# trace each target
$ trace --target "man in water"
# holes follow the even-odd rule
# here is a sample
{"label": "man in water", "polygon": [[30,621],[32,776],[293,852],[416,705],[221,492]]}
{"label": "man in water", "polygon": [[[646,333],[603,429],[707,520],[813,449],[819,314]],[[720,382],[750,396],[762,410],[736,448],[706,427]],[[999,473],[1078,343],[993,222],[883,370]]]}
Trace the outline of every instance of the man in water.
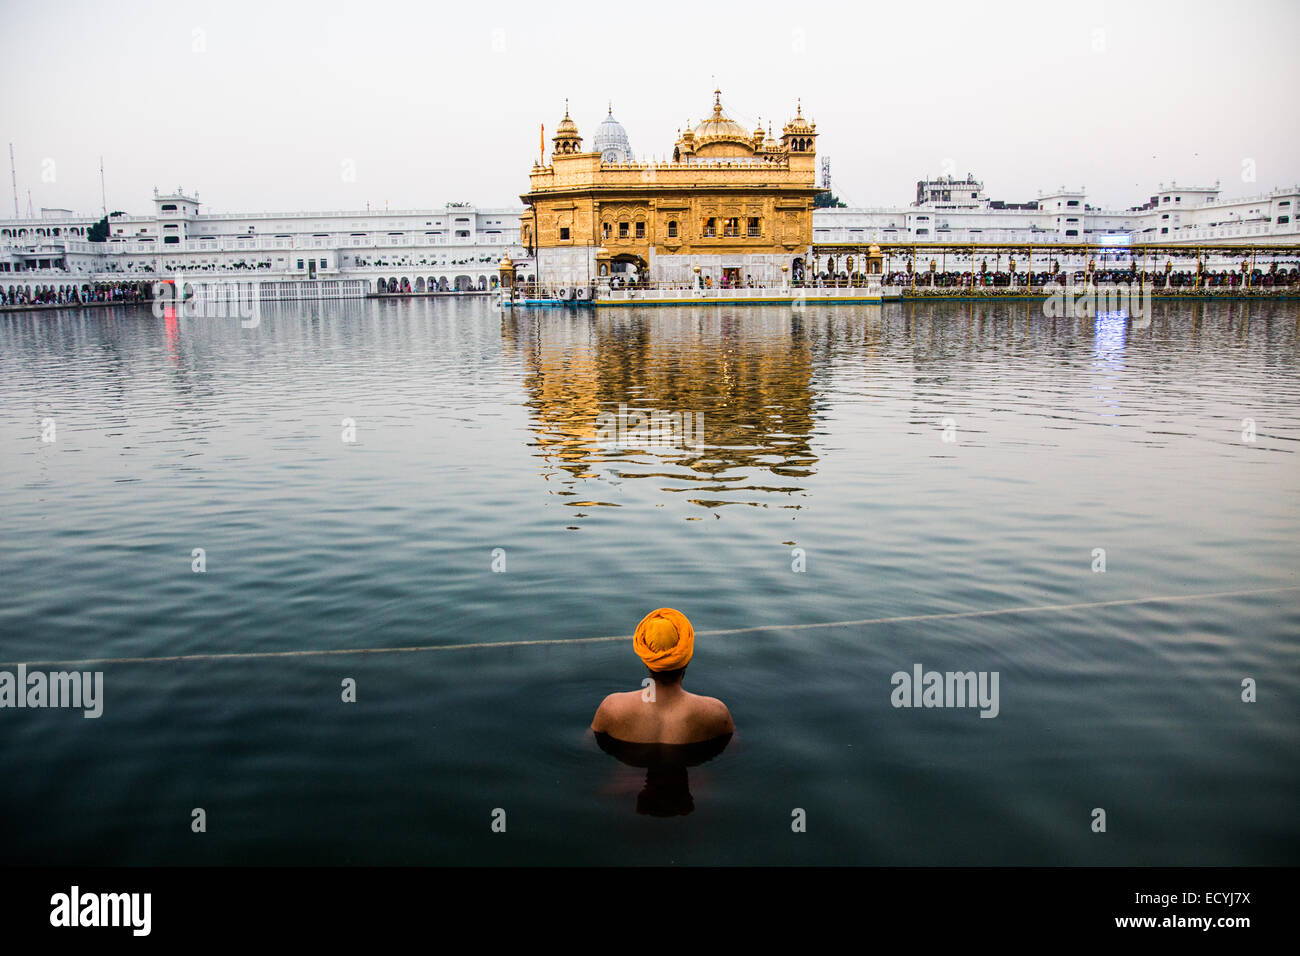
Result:
{"label": "man in water", "polygon": [[682,687],[682,678],[693,654],[694,634],[692,625],[684,615],[672,608],[661,608],[650,613],[638,625],[633,639],[634,649],[646,665],[652,682],[643,689],[607,695],[599,707],[590,726],[594,732],[632,743],[690,744],[703,742],[734,732],[734,723],[727,707],[718,699],[688,693]]}

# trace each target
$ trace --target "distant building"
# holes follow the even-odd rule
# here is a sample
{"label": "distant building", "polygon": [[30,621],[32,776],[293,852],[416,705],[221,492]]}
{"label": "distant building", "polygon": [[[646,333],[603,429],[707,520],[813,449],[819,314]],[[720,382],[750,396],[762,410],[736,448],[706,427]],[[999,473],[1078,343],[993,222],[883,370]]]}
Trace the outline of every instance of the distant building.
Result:
{"label": "distant building", "polygon": [[1300,187],[1278,188],[1267,194],[1243,198],[1221,199],[1219,186],[1164,187],[1141,205],[1122,210],[1106,210],[1089,205],[1084,189],[1059,189],[1022,203],[987,199],[983,184],[970,175],[964,181],[945,177],[917,181],[917,199],[907,207],[818,209],[814,215],[814,243],[839,245],[875,242],[920,243],[1099,243],[1121,239],[1126,243],[1194,244],[1198,242],[1257,244],[1300,242],[1295,210],[1300,203]]}
{"label": "distant building", "polygon": [[[152,215],[110,215],[108,242],[90,243],[86,235],[99,217],[72,216],[65,210],[43,210],[61,215],[37,220],[0,220],[0,273],[25,272],[135,276],[183,274],[215,278],[364,278],[370,291],[384,291],[485,290],[496,287],[498,262],[507,255],[523,257],[519,242],[519,208],[483,209],[453,203],[437,209],[259,213],[203,213],[198,196],[178,189],[168,193],[155,192]],[[531,265],[524,263],[521,272],[527,275]]]}
{"label": "distant building", "polygon": [[620,273],[666,283],[687,284],[703,280],[715,286],[779,282],[784,274],[801,273],[812,242],[812,205],[816,192],[815,127],[800,112],[784,126],[779,142],[761,128],[750,131],[726,116],[716,90],[711,116],[679,136],[669,162],[635,162],[624,130],[610,114],[597,132],[592,151],[584,149],[581,135],[567,110],[555,133],[550,161],[533,165],[521,223],[521,243],[535,259],[539,279],[548,286],[579,286]]}

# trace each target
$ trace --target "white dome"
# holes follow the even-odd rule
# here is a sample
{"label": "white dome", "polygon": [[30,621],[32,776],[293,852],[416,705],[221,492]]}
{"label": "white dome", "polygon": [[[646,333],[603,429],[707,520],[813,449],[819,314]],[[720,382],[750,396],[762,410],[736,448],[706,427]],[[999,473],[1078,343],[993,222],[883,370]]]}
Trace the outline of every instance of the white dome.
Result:
{"label": "white dome", "polygon": [[594,150],[601,154],[601,161],[607,163],[622,163],[633,162],[634,158],[625,128],[612,116],[612,105],[609,113],[596,131],[593,142]]}

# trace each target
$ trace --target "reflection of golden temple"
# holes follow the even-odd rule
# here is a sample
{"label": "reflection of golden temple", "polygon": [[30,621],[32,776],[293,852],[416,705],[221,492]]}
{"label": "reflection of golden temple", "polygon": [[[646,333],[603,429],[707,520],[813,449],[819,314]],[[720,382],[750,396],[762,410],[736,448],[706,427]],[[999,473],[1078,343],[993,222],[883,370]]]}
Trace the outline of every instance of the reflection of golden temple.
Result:
{"label": "reflection of golden temple", "polygon": [[801,275],[812,242],[812,204],[816,192],[815,126],[798,112],[784,127],[779,142],[760,126],[750,132],[726,115],[716,90],[710,117],[678,136],[670,162],[634,162],[621,126],[609,115],[596,138],[597,149],[588,152],[567,109],[554,137],[550,164],[534,164],[521,227],[522,242],[536,258],[538,281],[551,287],[583,287],[617,272],[659,283],[691,283],[697,274],[714,287],[781,283],[783,269]]}
{"label": "reflection of golden temple", "polygon": [[[795,508],[817,460],[811,444],[814,414],[811,349],[801,321],[786,309],[754,309],[741,316],[657,310],[655,323],[607,318],[537,322],[514,312],[503,320],[503,341],[522,358],[537,452],[550,476],[562,477],[561,495],[575,498],[572,505],[621,504],[613,485],[630,478],[651,478],[663,483],[662,491],[686,494],[690,502],[710,508],[735,503]],[[703,417],[703,446],[672,442],[646,447],[635,441],[602,444],[598,421],[622,407],[648,414],[656,411]]]}

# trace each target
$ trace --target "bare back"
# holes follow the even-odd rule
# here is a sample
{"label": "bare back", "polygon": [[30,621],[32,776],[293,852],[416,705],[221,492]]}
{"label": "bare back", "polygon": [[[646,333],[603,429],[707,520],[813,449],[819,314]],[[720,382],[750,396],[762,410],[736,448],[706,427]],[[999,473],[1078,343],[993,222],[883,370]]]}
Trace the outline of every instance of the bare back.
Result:
{"label": "bare back", "polygon": [[692,694],[677,687],[668,690],[657,688],[653,700],[645,700],[649,690],[610,694],[600,705],[592,722],[593,731],[607,734],[619,740],[632,743],[682,744],[703,742],[734,731],[734,723],[727,707],[719,699]]}

